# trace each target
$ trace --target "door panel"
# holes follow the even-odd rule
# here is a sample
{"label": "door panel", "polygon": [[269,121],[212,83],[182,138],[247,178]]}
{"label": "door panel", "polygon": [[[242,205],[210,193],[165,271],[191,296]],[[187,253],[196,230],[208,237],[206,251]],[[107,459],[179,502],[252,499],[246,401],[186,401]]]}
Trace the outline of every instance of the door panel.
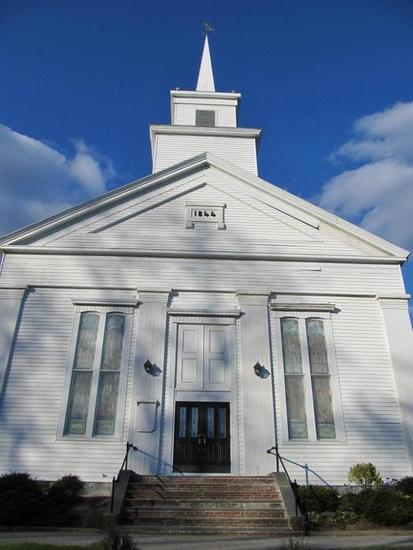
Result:
{"label": "door panel", "polygon": [[177,402],[176,407],[175,421],[174,466],[177,470],[184,472],[225,473],[230,472],[230,410],[229,403]]}
{"label": "door panel", "polygon": [[179,324],[177,335],[177,366],[176,389],[181,390],[195,390],[230,391],[230,378],[231,364],[229,350],[229,326],[225,325],[189,324]]}
{"label": "door panel", "polygon": [[204,325],[204,370],[205,390],[226,391],[230,389],[230,364],[228,347],[228,326],[224,326]]}
{"label": "door panel", "polygon": [[179,325],[178,334],[177,367],[177,373],[176,388],[182,390],[197,390],[202,389],[203,385],[203,329],[202,325],[183,324]]}

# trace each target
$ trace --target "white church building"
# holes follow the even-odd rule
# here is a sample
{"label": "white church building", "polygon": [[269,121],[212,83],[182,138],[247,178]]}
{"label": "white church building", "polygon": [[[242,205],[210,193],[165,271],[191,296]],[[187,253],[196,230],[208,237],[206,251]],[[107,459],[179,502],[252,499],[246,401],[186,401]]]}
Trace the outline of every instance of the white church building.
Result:
{"label": "white church building", "polygon": [[[275,459],[266,450],[277,445],[282,456],[310,467],[331,484],[346,484],[348,468],[356,462],[373,462],[384,477],[412,476],[413,452],[413,341],[401,268],[409,252],[259,178],[257,160],[261,129],[238,127],[239,92],[216,92],[206,37],[196,91],[171,90],[171,124],[150,126],[153,174],[0,239],[3,256],[0,280],[0,472],[25,471],[39,479],[52,480],[71,472],[86,481],[109,482],[120,468],[128,441],[138,449],[129,454],[128,468],[139,474],[264,475],[275,470]],[[303,470],[290,464],[291,476],[303,481]]]}

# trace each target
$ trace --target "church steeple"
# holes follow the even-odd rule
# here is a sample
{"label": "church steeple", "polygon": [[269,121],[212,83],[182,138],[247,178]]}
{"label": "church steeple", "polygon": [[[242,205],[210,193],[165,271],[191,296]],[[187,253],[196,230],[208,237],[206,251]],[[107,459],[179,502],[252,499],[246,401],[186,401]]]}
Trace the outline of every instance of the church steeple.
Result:
{"label": "church steeple", "polygon": [[196,89],[196,91],[207,92],[215,92],[215,89],[213,73],[211,59],[209,47],[208,35],[206,32],[205,37],[204,46],[202,56],[198,78]]}
{"label": "church steeple", "polygon": [[212,29],[209,24],[204,24],[205,30],[205,38],[196,91],[184,90],[178,88],[170,92],[171,102],[171,125],[150,125],[150,131],[153,167],[153,172],[159,171],[190,158],[203,153],[211,153],[235,165],[256,175],[257,171],[257,151],[261,133],[260,128],[238,128],[238,112],[241,94],[234,92],[216,92],[215,87],[208,40],[208,34]]}

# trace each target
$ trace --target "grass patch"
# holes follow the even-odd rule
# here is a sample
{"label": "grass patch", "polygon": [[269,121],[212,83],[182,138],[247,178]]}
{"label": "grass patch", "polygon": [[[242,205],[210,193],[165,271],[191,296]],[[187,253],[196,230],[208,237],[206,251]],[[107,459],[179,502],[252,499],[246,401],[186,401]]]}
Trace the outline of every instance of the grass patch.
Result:
{"label": "grass patch", "polygon": [[66,545],[50,544],[40,543],[18,542],[0,542],[0,550],[63,550],[61,549],[69,550],[99,550],[102,548],[102,544],[98,542],[92,544],[82,545]]}

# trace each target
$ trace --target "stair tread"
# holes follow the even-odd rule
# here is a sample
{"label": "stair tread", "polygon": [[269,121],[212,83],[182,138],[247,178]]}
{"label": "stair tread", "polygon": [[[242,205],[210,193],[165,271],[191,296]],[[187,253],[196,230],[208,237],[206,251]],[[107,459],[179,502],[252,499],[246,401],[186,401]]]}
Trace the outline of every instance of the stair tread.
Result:
{"label": "stair tread", "polygon": [[289,523],[277,483],[273,476],[212,476],[208,477],[196,476],[181,477],[149,476],[140,476],[130,480],[123,505],[121,519],[128,528],[138,533],[213,534],[263,535],[274,536],[291,535],[295,530]]}

